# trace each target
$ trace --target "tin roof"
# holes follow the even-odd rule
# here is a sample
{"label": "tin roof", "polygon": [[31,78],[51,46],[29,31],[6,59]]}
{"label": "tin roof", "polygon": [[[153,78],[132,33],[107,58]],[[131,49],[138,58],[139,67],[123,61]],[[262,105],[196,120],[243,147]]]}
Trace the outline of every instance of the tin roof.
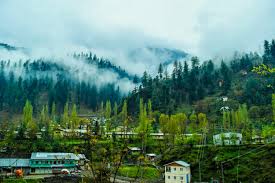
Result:
{"label": "tin roof", "polygon": [[68,159],[79,160],[79,157],[76,155],[72,153],[56,153],[40,152],[35,152],[31,154],[31,159],[44,159],[42,160],[49,159],[55,160],[58,159]]}
{"label": "tin roof", "polygon": [[187,167],[189,167],[191,165],[183,161],[179,160],[180,161],[174,161],[164,165],[165,166],[169,165],[170,164],[175,163],[182,166]]}
{"label": "tin roof", "polygon": [[23,159],[7,158],[1,158],[0,161],[0,167],[29,167],[29,159]]}

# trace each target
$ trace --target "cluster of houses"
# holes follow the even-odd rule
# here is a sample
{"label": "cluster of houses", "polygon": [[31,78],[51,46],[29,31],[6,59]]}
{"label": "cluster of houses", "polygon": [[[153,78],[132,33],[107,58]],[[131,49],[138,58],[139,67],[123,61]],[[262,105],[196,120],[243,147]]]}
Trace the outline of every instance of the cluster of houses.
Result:
{"label": "cluster of houses", "polygon": [[84,154],[64,153],[57,153],[37,152],[33,152],[30,158],[26,159],[14,158],[0,158],[0,174],[5,175],[9,174],[13,174],[16,170],[20,169],[21,170],[26,174],[51,174],[56,172],[60,172],[63,168],[71,172],[81,169],[83,169],[88,161],[85,156]]}
{"label": "cluster of houses", "polygon": [[[72,136],[81,138],[85,136],[86,135],[94,135],[94,133],[90,126],[86,124],[83,124],[78,127],[80,128],[73,129],[63,128],[60,126],[55,126],[53,131],[55,137],[72,137]],[[244,143],[241,133],[231,132],[227,132],[225,133],[221,133],[213,135],[213,144],[216,145],[239,145]],[[110,138],[123,139],[121,138],[131,139],[138,138],[138,133],[131,131],[129,131],[125,132],[123,126],[117,126],[113,131],[109,132],[108,131],[100,135],[104,135],[106,138]],[[98,118],[97,116],[93,115],[81,115],[78,117],[84,118],[89,120],[93,126],[94,126],[97,121],[101,127],[106,122],[105,118]],[[150,137],[155,140],[163,140],[166,134],[162,133],[161,131],[153,133],[150,133]],[[260,136],[254,135],[251,140],[253,144],[260,143],[265,143],[264,139]],[[192,134],[183,134],[184,137],[188,138],[196,136],[197,137],[202,137],[202,134],[196,133]],[[44,129],[40,129],[42,131],[37,133],[37,138],[42,138],[42,133]],[[224,102],[228,101],[228,97],[223,97],[218,100],[220,100]],[[224,107],[223,107],[222,111],[226,110],[227,106],[226,106]],[[105,128],[104,131],[106,130]]]}
{"label": "cluster of houses", "polygon": [[[213,144],[216,145],[239,145],[244,143],[242,134],[241,133],[233,132],[223,132],[225,133],[221,133],[213,135]],[[85,136],[86,134],[93,135],[93,133],[91,130],[87,130],[87,128],[82,126],[83,127],[81,127],[77,129],[64,129],[59,127],[54,130],[54,135],[60,137],[68,137],[72,136],[81,137]],[[137,136],[139,136],[137,132],[130,131],[124,132],[120,130],[114,130],[116,131],[108,132],[104,133],[105,137],[111,139],[111,138],[122,139],[122,138],[129,139],[134,139],[139,137]],[[155,140],[163,140],[166,134],[165,134],[161,132],[156,132],[158,133],[150,133],[150,137]],[[261,136],[254,135],[251,140],[253,141],[251,142],[255,144],[260,143],[265,143],[264,139]],[[192,133],[188,134],[184,134],[182,135],[186,138],[190,138],[195,136],[198,137],[202,137],[202,134],[197,133],[191,134]]]}

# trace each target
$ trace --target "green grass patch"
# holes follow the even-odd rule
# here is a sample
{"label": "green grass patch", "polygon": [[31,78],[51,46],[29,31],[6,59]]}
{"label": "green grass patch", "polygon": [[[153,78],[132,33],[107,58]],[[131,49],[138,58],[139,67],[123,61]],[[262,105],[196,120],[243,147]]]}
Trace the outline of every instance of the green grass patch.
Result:
{"label": "green grass patch", "polygon": [[120,168],[118,174],[121,176],[133,178],[135,178],[138,172],[138,178],[151,179],[149,180],[158,179],[160,177],[160,173],[159,170],[153,167],[140,167],[140,168],[137,166],[124,166]]}

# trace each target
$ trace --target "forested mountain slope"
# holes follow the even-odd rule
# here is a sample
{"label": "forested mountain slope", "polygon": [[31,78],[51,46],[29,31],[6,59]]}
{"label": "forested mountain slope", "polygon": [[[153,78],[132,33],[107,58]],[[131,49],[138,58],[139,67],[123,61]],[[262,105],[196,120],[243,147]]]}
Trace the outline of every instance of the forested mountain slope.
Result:
{"label": "forested mountain slope", "polygon": [[[198,57],[192,57],[191,62],[191,66],[184,62],[175,61],[173,71],[170,76],[162,64],[159,67],[157,77],[152,77],[146,71],[141,79],[142,83],[140,87],[136,87],[128,99],[128,106],[130,113],[137,115],[139,99],[141,98],[145,101],[151,100],[152,104],[153,110],[168,114],[173,114],[177,112],[184,112],[190,115],[194,112],[198,113],[201,112],[205,113],[211,118],[213,115],[213,120],[221,120],[216,118],[217,114],[221,114],[224,107],[230,111],[235,110],[242,104],[247,104],[251,114],[255,120],[271,121],[272,112],[271,105],[271,95],[274,91],[273,87],[275,83],[275,77],[262,77],[252,71],[253,67],[263,63],[271,67],[275,67],[275,44],[274,39],[271,43],[264,41],[265,51],[263,57],[256,53],[242,54],[237,54],[229,61],[221,61],[219,66],[211,60],[205,61],[201,63]],[[227,98],[226,102],[222,102],[223,98]]]}

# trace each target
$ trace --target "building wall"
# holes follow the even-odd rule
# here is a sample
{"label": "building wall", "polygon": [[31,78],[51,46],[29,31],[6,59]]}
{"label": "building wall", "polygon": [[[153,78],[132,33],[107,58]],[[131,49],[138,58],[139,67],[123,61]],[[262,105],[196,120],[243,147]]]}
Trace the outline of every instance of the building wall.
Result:
{"label": "building wall", "polygon": [[[190,167],[185,167],[177,165],[172,165],[174,164],[165,167],[165,183],[190,183],[191,179],[191,174]],[[171,171],[171,172],[168,171],[169,167]],[[188,182],[187,180],[187,176],[189,180]]]}
{"label": "building wall", "polygon": [[[32,168],[30,173],[33,174],[52,174],[52,172],[53,168],[47,168],[43,167],[45,168],[41,167],[43,168]],[[76,170],[73,168],[65,168],[70,171]],[[60,170],[61,172],[61,169]]]}
{"label": "building wall", "polygon": [[213,136],[213,139],[214,145],[240,145],[242,142],[242,138],[241,134],[231,133],[232,134],[228,133],[224,133],[224,135],[220,134],[216,135]]}
{"label": "building wall", "polygon": [[58,170],[60,169],[61,172],[61,169],[67,169],[70,171],[75,170],[76,164],[79,163],[75,160],[62,160],[58,159],[54,160],[49,159],[47,160],[38,160],[32,159],[30,162],[30,168],[31,166],[30,173],[33,174],[52,174],[52,170],[57,168],[52,168],[55,167],[59,167]]}
{"label": "building wall", "polygon": [[15,175],[15,171],[19,169],[22,169],[23,171],[23,175],[28,175],[30,172],[30,168],[28,167],[22,167],[24,168],[20,167],[14,167],[10,168],[6,167],[8,168],[0,168],[0,175],[5,175],[10,174]]}

